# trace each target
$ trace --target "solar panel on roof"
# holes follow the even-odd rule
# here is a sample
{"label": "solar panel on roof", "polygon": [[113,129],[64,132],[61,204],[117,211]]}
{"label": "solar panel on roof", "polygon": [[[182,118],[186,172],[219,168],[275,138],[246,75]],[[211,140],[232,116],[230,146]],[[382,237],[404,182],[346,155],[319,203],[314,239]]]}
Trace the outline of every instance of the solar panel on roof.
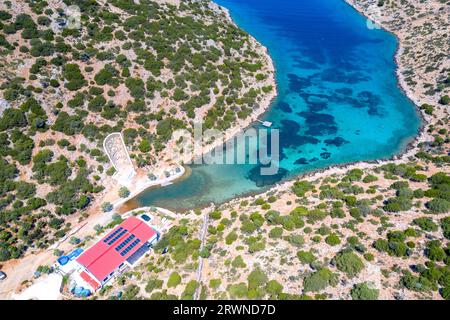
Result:
{"label": "solar panel on roof", "polygon": [[103,240],[103,242],[107,243],[109,241],[118,233],[124,229],[121,227],[120,227],[116,230]]}
{"label": "solar panel on roof", "polygon": [[109,241],[121,231],[122,231],[123,228],[121,227],[119,228],[112,233],[107,237],[104,240],[104,242],[108,242]]}
{"label": "solar panel on roof", "polygon": [[140,239],[137,239],[132,243],[125,249],[121,252],[121,256],[124,256],[136,246],[140,241]]}
{"label": "solar panel on roof", "polygon": [[147,252],[151,249],[150,248],[148,245],[149,244],[144,244],[131,255],[127,259],[128,263],[133,264],[141,257]]}
{"label": "solar panel on roof", "polygon": [[131,235],[126,239],[119,244],[119,245],[114,249],[118,252],[126,246],[129,242],[135,238],[135,235],[133,234]]}
{"label": "solar panel on roof", "polygon": [[123,230],[111,240],[106,244],[111,245],[124,235],[128,230],[125,229]]}

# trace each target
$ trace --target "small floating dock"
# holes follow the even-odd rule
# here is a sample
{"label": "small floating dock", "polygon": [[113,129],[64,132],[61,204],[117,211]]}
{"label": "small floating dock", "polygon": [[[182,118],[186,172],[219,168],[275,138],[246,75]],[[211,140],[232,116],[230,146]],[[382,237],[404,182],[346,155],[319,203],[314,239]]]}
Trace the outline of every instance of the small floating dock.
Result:
{"label": "small floating dock", "polygon": [[259,122],[264,126],[266,127],[270,127],[272,126],[272,122],[267,121],[255,120]]}

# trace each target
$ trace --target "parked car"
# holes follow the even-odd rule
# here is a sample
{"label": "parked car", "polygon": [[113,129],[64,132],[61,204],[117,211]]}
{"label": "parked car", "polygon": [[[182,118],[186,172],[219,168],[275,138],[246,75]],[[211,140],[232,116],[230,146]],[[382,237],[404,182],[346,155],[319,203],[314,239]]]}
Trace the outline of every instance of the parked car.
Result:
{"label": "parked car", "polygon": [[0,281],[6,279],[7,277],[6,273],[5,273],[1,271],[0,272]]}

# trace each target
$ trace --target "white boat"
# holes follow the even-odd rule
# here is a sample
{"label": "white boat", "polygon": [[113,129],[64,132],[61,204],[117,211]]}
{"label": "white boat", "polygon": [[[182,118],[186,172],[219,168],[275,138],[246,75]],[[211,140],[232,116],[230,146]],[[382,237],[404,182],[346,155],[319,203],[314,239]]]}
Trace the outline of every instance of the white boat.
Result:
{"label": "white boat", "polygon": [[266,121],[256,120],[259,122],[264,126],[266,127],[270,127],[272,126],[272,122]]}

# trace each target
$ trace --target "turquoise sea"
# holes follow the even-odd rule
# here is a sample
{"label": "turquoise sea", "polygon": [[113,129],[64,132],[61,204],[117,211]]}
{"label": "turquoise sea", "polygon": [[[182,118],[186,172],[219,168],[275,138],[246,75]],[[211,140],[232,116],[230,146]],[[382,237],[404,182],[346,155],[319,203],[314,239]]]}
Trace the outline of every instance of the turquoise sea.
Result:
{"label": "turquoise sea", "polygon": [[280,129],[281,160],[278,175],[261,177],[259,167],[254,165],[204,165],[192,166],[192,174],[186,180],[164,188],[145,192],[136,199],[140,205],[155,205],[180,210],[226,201],[239,195],[261,191],[276,183],[303,173],[331,165],[363,160],[387,158],[401,151],[418,132],[420,125],[420,119],[413,104],[409,101],[398,86],[395,71],[394,57],[398,40],[385,30],[367,28],[366,19],[341,0],[216,0],[218,4],[228,8],[235,22],[268,48],[275,65],[279,95],[263,118],[273,123],[272,127]]}

